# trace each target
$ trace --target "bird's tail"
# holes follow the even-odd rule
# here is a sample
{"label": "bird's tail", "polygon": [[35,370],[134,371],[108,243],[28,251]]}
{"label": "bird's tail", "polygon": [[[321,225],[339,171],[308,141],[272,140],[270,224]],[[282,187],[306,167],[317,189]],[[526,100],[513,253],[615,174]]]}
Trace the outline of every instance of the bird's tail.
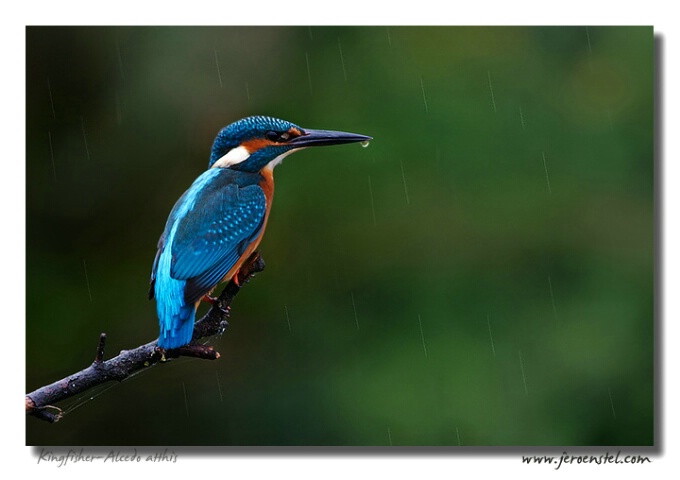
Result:
{"label": "bird's tail", "polygon": [[158,346],[164,349],[171,349],[178,348],[187,344],[191,341],[192,337],[195,319],[196,309],[194,305],[182,305],[177,313],[174,313],[168,316],[168,312],[161,312],[160,308],[158,309],[160,328],[160,335],[158,341]]}

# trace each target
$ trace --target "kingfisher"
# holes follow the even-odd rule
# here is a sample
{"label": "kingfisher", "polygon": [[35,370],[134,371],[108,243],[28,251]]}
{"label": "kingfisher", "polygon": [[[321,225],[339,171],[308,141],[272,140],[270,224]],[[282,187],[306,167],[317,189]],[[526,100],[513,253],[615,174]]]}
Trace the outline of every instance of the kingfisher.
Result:
{"label": "kingfisher", "polygon": [[149,299],[155,298],[160,328],[158,346],[166,350],[178,348],[191,342],[197,308],[202,300],[215,301],[210,295],[218,284],[232,280],[239,284],[238,274],[242,265],[257,248],[263,237],[272,204],[274,189],[273,169],[288,155],[303,148],[370,141],[371,137],[358,134],[326,130],[305,129],[291,122],[266,116],[253,116],[242,119],[223,128],[216,137],[212,147],[207,171],[200,175],[174,205],[158,243],[150,281]]}

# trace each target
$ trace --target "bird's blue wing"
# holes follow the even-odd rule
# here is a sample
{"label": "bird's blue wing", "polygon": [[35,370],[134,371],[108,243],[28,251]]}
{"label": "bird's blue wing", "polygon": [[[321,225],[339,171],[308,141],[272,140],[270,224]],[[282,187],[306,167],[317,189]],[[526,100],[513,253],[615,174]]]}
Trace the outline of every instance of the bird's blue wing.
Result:
{"label": "bird's blue wing", "polygon": [[150,287],[148,295],[149,300],[154,299],[155,297],[155,284],[158,265],[159,260],[165,244],[165,239],[166,233],[165,230],[159,239],[157,246],[157,250],[155,258],[152,266],[152,270],[150,280]]}
{"label": "bird's blue wing", "polygon": [[170,273],[172,278],[187,281],[184,294],[186,304],[194,303],[216,286],[235,264],[251,242],[259,235],[266,211],[266,199],[263,190],[257,185],[250,185],[242,188],[234,184],[224,186],[217,185],[205,189],[197,195],[193,207],[179,222],[172,240],[172,261]]}

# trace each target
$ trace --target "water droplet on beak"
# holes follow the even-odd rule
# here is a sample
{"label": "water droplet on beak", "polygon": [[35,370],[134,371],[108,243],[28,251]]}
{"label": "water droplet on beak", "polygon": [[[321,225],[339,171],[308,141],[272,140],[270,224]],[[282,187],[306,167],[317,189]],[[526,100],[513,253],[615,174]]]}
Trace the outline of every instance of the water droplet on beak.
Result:
{"label": "water droplet on beak", "polygon": [[369,140],[365,140],[367,141],[363,141],[360,143],[363,148],[365,148],[369,146],[370,142]]}

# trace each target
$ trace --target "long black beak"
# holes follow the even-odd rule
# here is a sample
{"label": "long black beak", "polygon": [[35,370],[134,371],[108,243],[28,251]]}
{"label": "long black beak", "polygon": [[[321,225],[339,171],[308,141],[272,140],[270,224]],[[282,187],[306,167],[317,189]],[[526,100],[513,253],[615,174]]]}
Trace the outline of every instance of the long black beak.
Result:
{"label": "long black beak", "polygon": [[289,145],[293,145],[296,147],[301,147],[322,146],[361,142],[372,140],[372,137],[358,134],[337,131],[321,130],[306,129],[304,135],[294,138],[288,142]]}

